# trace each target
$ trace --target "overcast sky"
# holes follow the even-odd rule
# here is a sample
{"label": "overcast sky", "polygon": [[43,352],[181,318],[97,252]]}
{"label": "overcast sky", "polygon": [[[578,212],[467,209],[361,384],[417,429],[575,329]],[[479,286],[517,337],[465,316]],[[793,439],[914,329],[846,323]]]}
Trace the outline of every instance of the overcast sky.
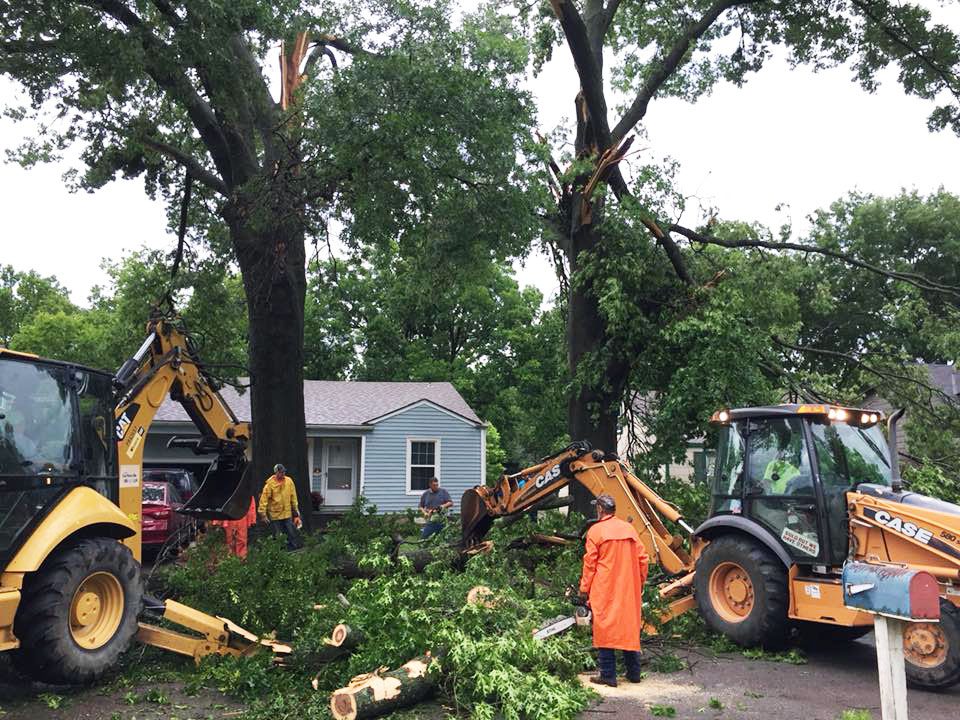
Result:
{"label": "overcast sky", "polygon": [[[947,132],[932,135],[925,127],[931,103],[904,95],[893,74],[886,74],[878,92],[869,96],[852,82],[849,68],[815,74],[804,68],[790,70],[784,61],[772,61],[742,89],[724,85],[694,105],[676,100],[654,100],[645,121],[648,139],[638,144],[654,157],[669,156],[680,162],[679,189],[691,199],[685,221],[695,225],[698,205],[717,207],[724,218],[757,221],[776,227],[791,218],[797,232],[803,233],[806,216],[850,191],[889,195],[909,188],[927,194],[941,187],[960,193],[960,139]],[[105,256],[114,259],[142,246],[171,249],[175,241],[166,231],[162,208],[145,197],[141,180],[119,181],[94,194],[69,194],[60,178],[69,165],[43,166],[27,171],[8,163],[0,166],[0,192],[6,229],[0,254],[0,263],[55,275],[70,289],[74,301],[83,304],[91,287],[107,280],[99,265]],[[541,76],[529,85],[538,100],[540,129],[549,130],[571,115],[570,76],[575,72],[563,47]],[[558,287],[547,259],[534,256],[518,271],[522,283],[537,285],[549,298]],[[11,147],[30,129],[0,120],[0,148]],[[938,11],[938,19],[960,29],[960,8]],[[0,99],[8,101],[16,89],[0,77]]]}

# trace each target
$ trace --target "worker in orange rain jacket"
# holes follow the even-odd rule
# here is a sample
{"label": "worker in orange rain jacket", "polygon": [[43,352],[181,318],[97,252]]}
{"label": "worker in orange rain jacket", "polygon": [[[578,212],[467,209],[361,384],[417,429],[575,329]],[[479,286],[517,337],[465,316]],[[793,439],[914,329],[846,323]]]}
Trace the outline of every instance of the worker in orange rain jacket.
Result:
{"label": "worker in orange rain jacket", "polygon": [[628,681],[640,682],[640,637],[642,625],[642,591],[648,570],[648,556],[636,531],[630,524],[614,516],[616,508],[615,500],[609,494],[602,494],[592,502],[596,507],[598,521],[588,530],[580,587],[581,595],[587,597],[593,616],[593,644],[598,650],[599,675],[591,677],[591,682],[615,687],[617,683],[615,650],[623,651]]}
{"label": "worker in orange rain jacket", "polygon": [[247,558],[248,544],[248,528],[257,524],[257,512],[255,500],[252,496],[248,512],[243,518],[235,520],[214,520],[212,524],[222,526],[225,532],[227,546],[230,553],[242,559]]}

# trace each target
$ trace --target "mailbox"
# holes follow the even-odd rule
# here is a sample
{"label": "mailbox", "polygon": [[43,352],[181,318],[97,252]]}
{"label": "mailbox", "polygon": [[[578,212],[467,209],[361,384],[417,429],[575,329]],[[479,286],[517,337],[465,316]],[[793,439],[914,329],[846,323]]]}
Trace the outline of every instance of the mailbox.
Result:
{"label": "mailbox", "polygon": [[847,607],[879,615],[906,620],[923,621],[939,620],[940,614],[939,589],[936,579],[929,572],[912,570],[899,566],[853,562],[844,565],[842,578],[844,603]]}

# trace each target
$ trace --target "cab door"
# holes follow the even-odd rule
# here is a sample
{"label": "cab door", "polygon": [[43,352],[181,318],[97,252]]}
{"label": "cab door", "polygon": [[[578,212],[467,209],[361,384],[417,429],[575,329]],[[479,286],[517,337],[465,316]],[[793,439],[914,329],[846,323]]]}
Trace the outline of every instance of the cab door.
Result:
{"label": "cab door", "polygon": [[802,420],[796,417],[770,417],[750,420],[747,436],[748,459],[744,487],[745,514],[768,529],[778,538],[789,555],[799,563],[822,562],[826,551],[825,533],[818,509],[814,467]]}

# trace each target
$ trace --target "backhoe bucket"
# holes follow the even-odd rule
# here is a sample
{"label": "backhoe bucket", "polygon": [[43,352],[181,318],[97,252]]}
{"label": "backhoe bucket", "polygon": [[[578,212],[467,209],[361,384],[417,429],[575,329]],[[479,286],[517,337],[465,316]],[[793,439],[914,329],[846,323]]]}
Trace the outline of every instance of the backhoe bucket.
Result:
{"label": "backhoe bucket", "polygon": [[242,518],[248,513],[252,494],[250,466],[242,456],[221,455],[210,466],[199,489],[178,512],[203,520],[236,520]]}
{"label": "backhoe bucket", "polygon": [[475,489],[468,489],[463,495],[461,501],[461,517],[462,535],[461,546],[465,549],[473,546],[482,541],[492,526],[494,519],[488,512],[486,505],[483,500]]}

